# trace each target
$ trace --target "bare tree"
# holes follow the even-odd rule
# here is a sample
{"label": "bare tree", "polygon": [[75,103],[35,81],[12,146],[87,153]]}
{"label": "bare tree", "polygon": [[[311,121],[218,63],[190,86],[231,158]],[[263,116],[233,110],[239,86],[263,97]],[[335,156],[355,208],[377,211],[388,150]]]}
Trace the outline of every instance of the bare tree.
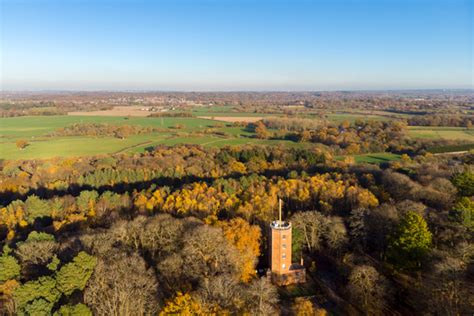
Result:
{"label": "bare tree", "polygon": [[158,296],[157,281],[153,270],[147,268],[144,260],[137,254],[128,255],[124,254],[117,254],[106,259],[100,259],[96,267],[93,275],[89,281],[84,293],[84,299],[86,304],[91,307],[95,315],[147,315],[156,314],[158,307]]}
{"label": "bare tree", "polygon": [[319,212],[313,211],[309,211],[305,212],[297,212],[292,218],[292,225],[302,233],[305,244],[305,246],[308,250],[310,252],[317,250],[321,247],[321,240],[324,230],[326,227],[327,218]]}
{"label": "bare tree", "polygon": [[349,294],[353,302],[360,307],[366,315],[379,315],[383,314],[383,309],[385,308],[388,289],[388,284],[385,278],[377,272],[377,271],[374,267],[366,265],[355,266],[350,275],[348,287]]}
{"label": "bare tree", "polygon": [[346,245],[348,241],[347,234],[347,230],[345,226],[342,218],[334,216],[329,218],[329,222],[327,224],[326,232],[325,237],[328,247],[332,250],[338,252]]}
{"label": "bare tree", "polygon": [[204,282],[201,287],[197,292],[197,298],[201,301],[203,306],[211,306],[215,304],[219,306],[222,309],[237,312],[242,312],[243,308],[245,307],[243,295],[243,286],[234,276],[228,275],[222,275],[211,279],[207,282]]}
{"label": "bare tree", "polygon": [[430,306],[434,308],[433,312],[445,315],[456,315],[469,314],[469,311],[474,307],[474,303],[467,297],[472,297],[474,289],[466,282],[466,272],[467,263],[460,259],[447,256],[435,265],[435,274],[426,281],[431,288],[431,302]]}
{"label": "bare tree", "polygon": [[261,278],[252,282],[247,291],[246,292],[246,296],[247,311],[252,315],[274,315],[277,313],[278,295],[276,288],[271,283],[267,278]]}

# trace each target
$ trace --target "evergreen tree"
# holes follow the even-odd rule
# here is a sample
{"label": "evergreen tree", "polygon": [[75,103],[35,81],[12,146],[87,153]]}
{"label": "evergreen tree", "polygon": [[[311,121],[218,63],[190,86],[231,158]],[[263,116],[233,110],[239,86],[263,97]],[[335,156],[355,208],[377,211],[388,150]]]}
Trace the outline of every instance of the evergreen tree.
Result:
{"label": "evergreen tree", "polygon": [[474,194],[474,173],[472,172],[467,171],[465,172],[459,173],[454,176],[452,180],[452,183],[457,187],[458,191],[461,196],[473,196]]}
{"label": "evergreen tree", "polygon": [[412,211],[408,211],[402,219],[394,235],[391,237],[388,252],[388,259],[401,268],[413,269],[420,268],[421,262],[430,249],[432,239],[432,235],[428,228],[426,221],[422,217],[422,216]]}
{"label": "evergreen tree", "polygon": [[34,195],[30,195],[25,202],[26,215],[26,219],[28,223],[32,224],[36,218],[39,218],[51,216],[51,210],[49,204],[45,201],[41,200],[38,196]]}
{"label": "evergreen tree", "polygon": [[472,230],[474,229],[474,201],[467,197],[463,197],[454,205],[453,210],[454,216],[456,220],[460,221],[463,225]]}
{"label": "evergreen tree", "polygon": [[10,255],[11,249],[6,245],[3,249],[3,253],[0,257],[0,282],[4,282],[8,280],[14,279],[19,277],[21,268],[17,261],[14,257]]}
{"label": "evergreen tree", "polygon": [[36,315],[50,315],[54,304],[58,301],[61,296],[60,292],[56,287],[56,281],[53,277],[47,276],[43,276],[36,280],[27,282],[16,289],[13,295],[19,314]]}
{"label": "evergreen tree", "polygon": [[92,313],[90,309],[86,305],[79,303],[80,304],[72,305],[65,305],[61,306],[59,310],[52,315],[54,316],[92,316]]}
{"label": "evergreen tree", "polygon": [[96,265],[97,261],[95,257],[91,256],[84,252],[80,252],[73,260],[73,261],[65,265],[58,271],[57,276],[57,286],[60,291],[66,295],[70,295],[76,290],[83,290],[87,282],[91,276],[93,272]]}

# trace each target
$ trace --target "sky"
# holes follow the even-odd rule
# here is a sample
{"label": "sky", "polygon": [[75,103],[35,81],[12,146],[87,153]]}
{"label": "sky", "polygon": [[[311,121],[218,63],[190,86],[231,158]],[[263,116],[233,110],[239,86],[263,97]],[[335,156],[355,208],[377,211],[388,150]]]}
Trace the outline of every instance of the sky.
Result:
{"label": "sky", "polygon": [[202,91],[260,91],[423,89],[473,88],[473,35],[473,0],[327,0],[323,1],[281,0],[176,0],[172,1],[52,0],[0,0],[0,90],[113,90]]}

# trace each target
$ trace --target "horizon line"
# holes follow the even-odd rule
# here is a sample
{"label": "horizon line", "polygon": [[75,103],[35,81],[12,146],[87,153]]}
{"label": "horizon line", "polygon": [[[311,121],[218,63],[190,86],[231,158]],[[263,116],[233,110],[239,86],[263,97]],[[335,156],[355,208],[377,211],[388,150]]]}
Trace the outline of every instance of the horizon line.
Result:
{"label": "horizon line", "polygon": [[258,89],[254,90],[250,89],[244,89],[204,90],[196,89],[198,90],[186,90],[162,89],[164,90],[156,89],[18,89],[4,90],[0,89],[0,94],[9,93],[90,93],[95,93],[99,92],[110,93],[119,93],[117,92],[126,93],[270,93],[279,93],[277,92],[285,93],[289,92],[296,93],[319,92],[389,92],[424,91],[474,91],[474,87],[444,88],[436,87],[438,88],[409,88],[363,89],[313,89],[315,90],[307,89],[295,90],[287,89],[289,90],[281,89]]}

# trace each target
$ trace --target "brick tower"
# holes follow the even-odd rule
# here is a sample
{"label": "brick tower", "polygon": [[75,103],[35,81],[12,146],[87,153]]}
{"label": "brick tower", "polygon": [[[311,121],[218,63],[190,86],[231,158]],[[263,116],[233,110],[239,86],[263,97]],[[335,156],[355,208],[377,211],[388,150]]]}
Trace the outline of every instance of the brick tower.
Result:
{"label": "brick tower", "polygon": [[279,219],[271,222],[270,227],[269,265],[270,267],[269,275],[271,278],[272,282],[278,285],[287,285],[295,283],[301,283],[305,282],[305,270],[302,264],[292,264],[292,227],[290,222],[284,221],[282,219],[282,200],[279,198]]}

